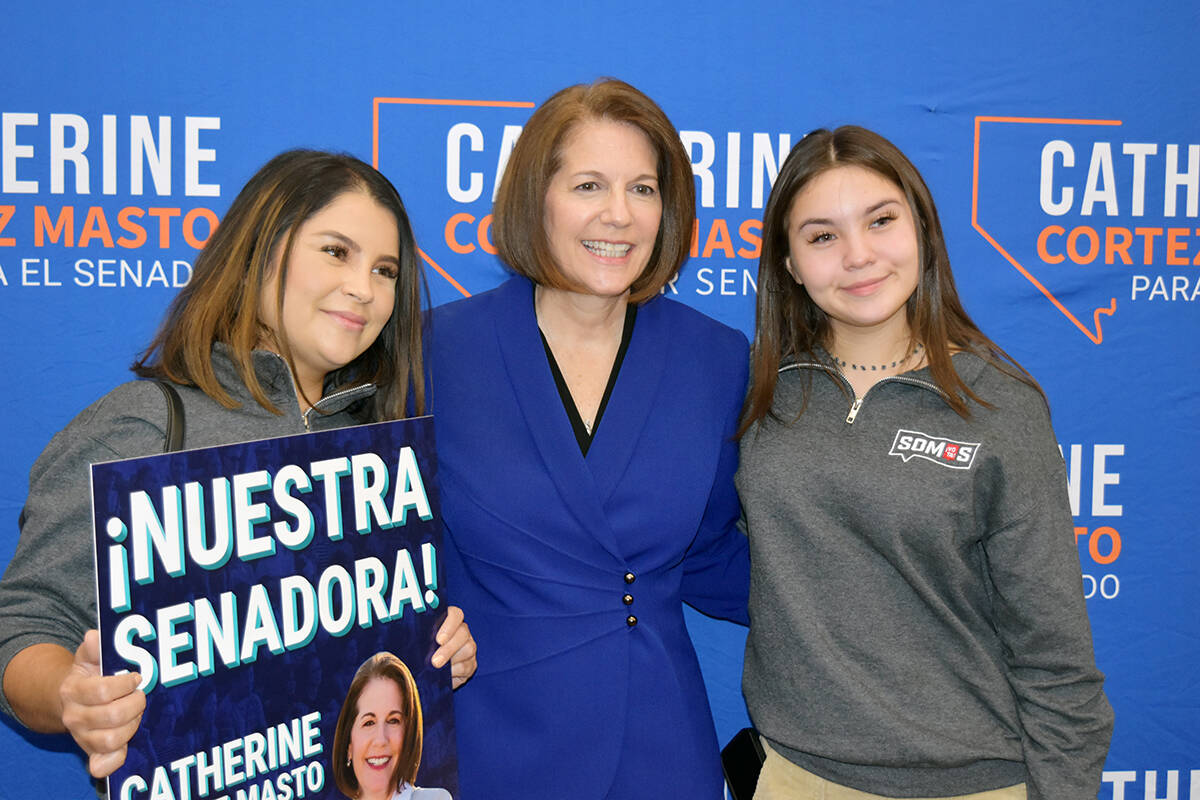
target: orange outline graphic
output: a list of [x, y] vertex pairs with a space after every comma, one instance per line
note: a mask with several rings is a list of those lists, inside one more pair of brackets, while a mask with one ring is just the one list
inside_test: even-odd
[[974, 137], [974, 156], [972, 186], [972, 225], [986, 241], [990, 244], [1095, 344], [1100, 344], [1103, 339], [1100, 321], [1100, 315], [1113, 316], [1116, 310], [1116, 297], [1111, 298], [1109, 307], [1097, 307], [1093, 313], [1094, 333], [1083, 324], [1040, 282], [984, 229], [978, 219], [978, 202], [981, 124], [986, 122], [1033, 124], [1084, 125], [1118, 126], [1123, 122], [1119, 120], [1100, 120], [1080, 119], [977, 116], [975, 120]]
[[[372, 122], [372, 164], [377, 170], [379, 166], [379, 112], [381, 104], [431, 105], [442, 106], [473, 107], [530, 108], [536, 107], [534, 102], [517, 101], [457, 100], [451, 99], [374, 97], [373, 101]], [[426, 253], [418, 247], [418, 252], [422, 259], [434, 269], [465, 297], [469, 297], [470, 293], [444, 269], [439, 265]]]

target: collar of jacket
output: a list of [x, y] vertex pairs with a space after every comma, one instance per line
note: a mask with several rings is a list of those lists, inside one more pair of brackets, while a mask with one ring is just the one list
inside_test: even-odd
[[[815, 354], [817, 358], [809, 357], [806, 353], [803, 357], [787, 356], [781, 363], [778, 369], [778, 374], [801, 369], [811, 369], [826, 372], [832, 379], [849, 384], [826, 351], [821, 349]], [[988, 361], [973, 351], [957, 351], [952, 356], [954, 367], [965, 384], [973, 388], [984, 372], [987, 366]], [[945, 397], [945, 393], [933, 380], [929, 366], [887, 377], [881, 380], [893, 380], [925, 388]]]
[[[268, 398], [276, 407], [284, 410], [299, 406], [291, 371], [283, 357], [271, 351], [257, 349], [251, 352], [253, 369]], [[239, 376], [230, 346], [217, 341], [212, 348], [212, 365], [217, 379], [235, 401], [242, 404], [258, 405]], [[370, 382], [328, 394], [319, 399], [308, 413], [333, 414], [344, 410], [354, 403], [376, 393], [376, 386]]]

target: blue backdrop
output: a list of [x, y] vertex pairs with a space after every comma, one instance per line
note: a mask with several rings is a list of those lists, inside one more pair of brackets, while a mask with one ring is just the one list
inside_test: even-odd
[[[713, 316], [751, 333], [762, 205], [787, 148], [810, 128], [854, 122], [875, 128], [894, 140], [922, 170], [937, 199], [961, 293], [977, 322], [1043, 382], [1069, 470], [1077, 536], [1099, 660], [1118, 719], [1101, 797], [1200, 800], [1199, 566], [1191, 513], [1200, 441], [1200, 371], [1195, 349], [1200, 323], [1200, 112], [1193, 100], [1200, 72], [1194, 53], [1200, 10], [1193, 1], [972, 4], [729, 3], [700, 0], [686, 5], [650, 2], [571, 6], [513, 3], [390, 3], [169, 6], [132, 1], [118, 6], [48, 3], [6, 9], [0, 111], [0, 363], [11, 382], [0, 398], [5, 456], [0, 473], [0, 567], [13, 552], [30, 466], [51, 435], [92, 400], [129, 376], [125, 367], [145, 344], [211, 228], [252, 171], [281, 149], [301, 145], [346, 150], [377, 164], [400, 188], [415, 221], [435, 304], [494, 286], [505, 274], [488, 249], [490, 198], [507, 149], [533, 105], [567, 84], [615, 74], [659, 100], [681, 132], [697, 172], [698, 220], [693, 256], [668, 291]], [[0, 729], [0, 798], [83, 798], [90, 792], [69, 740], [26, 735], [7, 721]], [[746, 722], [739, 687], [743, 631], [691, 616], [722, 741]]]

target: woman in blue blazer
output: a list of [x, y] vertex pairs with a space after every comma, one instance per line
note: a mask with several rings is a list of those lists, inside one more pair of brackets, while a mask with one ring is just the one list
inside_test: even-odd
[[698, 664], [684, 624], [683, 602], [713, 616], [746, 623], [748, 561], [744, 536], [735, 529], [739, 506], [732, 481], [737, 457], [734, 437], [745, 386], [748, 345], [743, 335], [659, 294], [687, 255], [694, 215], [694, 187], [688, 158], [670, 121], [647, 96], [618, 80], [561, 90], [534, 113], [513, 150], [497, 197], [493, 228], [500, 257], [519, 275], [489, 292], [439, 308], [432, 315], [429, 352], [446, 543], [448, 590], [465, 611], [482, 654], [474, 681], [455, 696], [462, 798], [720, 798], [723, 793], [718, 748]]

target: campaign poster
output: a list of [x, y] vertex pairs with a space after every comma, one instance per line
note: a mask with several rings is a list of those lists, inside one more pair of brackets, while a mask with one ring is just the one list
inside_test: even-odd
[[[272, 800], [343, 798], [347, 784], [365, 786], [384, 777], [412, 775], [408, 784], [458, 793], [449, 669], [431, 667], [436, 632], [445, 614], [443, 571], [439, 562], [441, 528], [432, 417], [412, 419], [96, 464], [92, 470], [101, 661], [104, 674], [139, 671], [148, 704], [124, 765], [109, 778], [109, 797], [115, 800]], [[349, 724], [370, 711], [374, 738]]]

